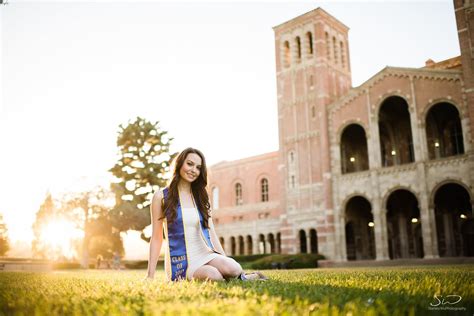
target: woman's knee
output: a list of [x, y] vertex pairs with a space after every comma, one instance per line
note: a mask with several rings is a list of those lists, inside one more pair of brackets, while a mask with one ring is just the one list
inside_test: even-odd
[[223, 280], [224, 278], [220, 271], [214, 267], [209, 265], [204, 265], [196, 270], [193, 276], [193, 279], [206, 280], [211, 280], [216, 281]]
[[227, 259], [222, 270], [221, 271], [224, 277], [235, 277], [239, 276], [242, 272], [242, 268], [240, 264], [238, 262], [231, 258], [225, 258]]

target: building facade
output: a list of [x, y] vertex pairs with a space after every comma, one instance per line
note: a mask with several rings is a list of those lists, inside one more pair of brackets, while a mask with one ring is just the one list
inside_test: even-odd
[[230, 162], [223, 162], [210, 167], [209, 181], [216, 228], [227, 254], [283, 253], [320, 253], [335, 261], [371, 259], [432, 258], [443, 256], [474, 256], [473, 188], [474, 178], [473, 122], [474, 114], [474, 4], [459, 0], [455, 4], [461, 56], [437, 63], [428, 60], [424, 68], [404, 68], [386, 67], [358, 87], [352, 89], [347, 27], [322, 9], [318, 8], [274, 28], [275, 38], [279, 130], [279, 151]]

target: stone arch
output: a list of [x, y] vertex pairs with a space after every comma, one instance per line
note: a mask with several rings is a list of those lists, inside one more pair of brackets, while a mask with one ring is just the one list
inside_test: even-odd
[[429, 159], [435, 159], [464, 154], [465, 150], [464, 137], [461, 119], [461, 115], [458, 108], [451, 103], [445, 102], [440, 102], [431, 105], [426, 114], [425, 121], [425, 130]]
[[245, 245], [243, 236], [239, 235], [241, 236], [238, 236], [238, 254], [240, 255], [244, 255], [245, 253]]
[[343, 124], [339, 125], [336, 135], [338, 142], [341, 139], [343, 131], [349, 126], [354, 124], [359, 125], [363, 128], [367, 138], [368, 140], [370, 137], [370, 136], [367, 131], [369, 130], [369, 128], [362, 120], [358, 119], [349, 119], [351, 120], [344, 121]]
[[247, 251], [246, 254], [251, 255], [253, 254], [253, 240], [251, 235], [247, 235], [246, 238]]
[[361, 171], [369, 169], [368, 144], [366, 132], [363, 126], [359, 124], [354, 123], [346, 126], [341, 133], [339, 141], [341, 160], [341, 172], [342, 174]]
[[423, 241], [421, 225], [429, 225], [429, 223], [421, 223], [421, 214], [419, 206], [419, 200], [415, 194], [408, 190], [403, 189], [399, 189], [391, 192], [388, 196], [386, 202], [386, 210], [387, 236], [389, 255], [390, 259], [409, 258], [421, 258], [424, 256]]
[[433, 106], [440, 103], [447, 103], [453, 106], [457, 109], [459, 114], [461, 118], [466, 115], [466, 114], [462, 107], [452, 100], [447, 98], [435, 98], [437, 99], [430, 100], [430, 102], [426, 104], [421, 113], [420, 116], [422, 119], [423, 125], [426, 121], [426, 120], [428, 113]]
[[276, 253], [275, 246], [275, 239], [273, 233], [269, 233], [267, 236], [269, 247], [270, 247], [269, 252], [273, 254], [274, 253]]
[[411, 163], [415, 161], [415, 157], [413, 143], [413, 134], [411, 128], [411, 118], [410, 107], [405, 98], [395, 95], [391, 95], [383, 100], [379, 106], [378, 111], [377, 120], [379, 128], [380, 151], [382, 160], [382, 167]]
[[310, 240], [310, 253], [318, 253], [318, 243], [317, 230], [313, 228], [309, 230]]
[[347, 203], [353, 198], [358, 196], [363, 198], [367, 200], [368, 201], [370, 201], [370, 199], [366, 193], [358, 192], [353, 192], [345, 197], [341, 204], [344, 207], [341, 209], [345, 210], [347, 206]]
[[237, 254], [236, 249], [236, 241], [234, 236], [232, 236], [231, 238], [230, 236], [231, 251], [231, 255], [235, 255]]
[[223, 237], [219, 237], [219, 241], [223, 249], [225, 249], [225, 239]]
[[414, 189], [409, 186], [399, 185], [397, 185], [389, 189], [383, 194], [381, 195], [383, 196], [382, 201], [382, 209], [386, 210], [387, 208], [387, 202], [390, 195], [396, 191], [400, 190], [404, 190], [408, 191], [415, 196], [418, 201], [420, 201], [420, 199], [419, 195]]
[[474, 204], [474, 195], [469, 185], [465, 184], [462, 180], [458, 179], [451, 178], [447, 178], [439, 182], [434, 185], [430, 192], [429, 202], [429, 206], [430, 208], [434, 208], [435, 202], [434, 204], [435, 195], [436, 191], [438, 191], [440, 187], [444, 186], [446, 184], [450, 184], [450, 183], [459, 185], [463, 187], [469, 195], [470, 197], [471, 204]]
[[386, 93], [379, 97], [379, 101], [376, 104], [374, 110], [372, 110], [374, 115], [375, 120], [378, 121], [381, 107], [387, 100], [393, 97], [398, 97], [404, 100], [408, 106], [408, 109], [411, 115], [412, 109], [411, 105], [406, 97], [400, 93], [395, 91], [391, 91]]
[[434, 194], [434, 211], [437, 236], [438, 252], [441, 257], [462, 256], [474, 256], [474, 218], [472, 212], [473, 205], [470, 192], [463, 186], [457, 183], [447, 182], [437, 188]]
[[307, 253], [307, 241], [306, 234], [305, 230], [301, 229], [300, 231], [299, 229], [299, 235], [298, 233], [299, 239], [299, 252], [302, 253]]
[[349, 199], [345, 205], [344, 211], [345, 227], [346, 252], [348, 260], [354, 260], [375, 259], [375, 245], [374, 222], [374, 217], [372, 211], [372, 206], [369, 200], [359, 195], [356, 195]]

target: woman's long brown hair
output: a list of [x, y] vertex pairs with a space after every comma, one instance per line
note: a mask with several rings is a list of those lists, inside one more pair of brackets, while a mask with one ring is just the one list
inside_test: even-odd
[[174, 165], [174, 172], [168, 187], [168, 193], [162, 208], [164, 211], [164, 215], [169, 223], [173, 223], [177, 215], [177, 207], [179, 199], [178, 188], [178, 184], [181, 179], [180, 170], [188, 154], [193, 153], [199, 155], [202, 161], [201, 166], [200, 173], [197, 179], [191, 183], [191, 191], [197, 206], [202, 216], [205, 228], [209, 228], [210, 207], [209, 198], [206, 188], [207, 186], [207, 170], [204, 156], [201, 151], [190, 147], [185, 149], [175, 158]]

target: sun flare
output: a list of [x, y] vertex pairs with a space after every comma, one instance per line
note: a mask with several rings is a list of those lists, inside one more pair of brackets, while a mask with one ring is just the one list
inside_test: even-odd
[[71, 258], [77, 256], [77, 252], [74, 246], [74, 241], [75, 241], [83, 237], [83, 233], [75, 227], [74, 223], [70, 221], [63, 219], [57, 219], [49, 222], [43, 229], [41, 235], [41, 239], [47, 247], [51, 255], [51, 259], [57, 260], [61, 257]]

